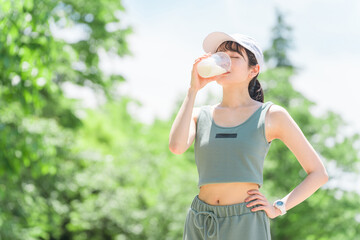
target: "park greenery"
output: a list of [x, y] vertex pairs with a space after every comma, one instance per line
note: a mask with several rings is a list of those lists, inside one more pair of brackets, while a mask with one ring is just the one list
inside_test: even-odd
[[[100, 70], [98, 52], [102, 50], [123, 57], [131, 54], [126, 37], [133, 33], [132, 26], [122, 26], [122, 13], [126, 11], [119, 0], [86, 1], [26, 0], [0, 0], [0, 125], [0, 240], [61, 239], [91, 239], [138, 240], [181, 239], [187, 210], [194, 196], [198, 193], [197, 184], [198, 177], [194, 157], [193, 145], [182, 155], [172, 154], [168, 147], [169, 131], [185, 94], [175, 103], [171, 117], [166, 120], [155, 119], [152, 124], [145, 124], [137, 120], [128, 110], [130, 105], [141, 108], [141, 102], [128, 96], [119, 94], [115, 91], [126, 79], [120, 75], [106, 75]], [[353, 183], [340, 181], [343, 174], [359, 174], [359, 133], [343, 136], [342, 129], [346, 123], [339, 114], [330, 110], [319, 116], [312, 111], [316, 104], [294, 89], [290, 80], [301, 70], [291, 64], [288, 53], [291, 49], [291, 27], [287, 25], [281, 12], [277, 11], [277, 21], [272, 30], [272, 46], [263, 53], [270, 68], [259, 77], [264, 91], [266, 101], [270, 100], [287, 109], [328, 168], [330, 176], [329, 182], [308, 199], [292, 209], [284, 216], [271, 220], [272, 238], [276, 240], [305, 240], [360, 239], [360, 194], [343, 186]], [[274, 140], [264, 163], [264, 184], [262, 191], [270, 201], [286, 195], [307, 176], [290, 150], [280, 140]], [[106, 102], [93, 109], [82, 106], [79, 100], [67, 97], [63, 87], [67, 83], [89, 89], [105, 98]], [[70, 41], [57, 36], [54, 29], [66, 30], [76, 26], [83, 36], [75, 41]]]

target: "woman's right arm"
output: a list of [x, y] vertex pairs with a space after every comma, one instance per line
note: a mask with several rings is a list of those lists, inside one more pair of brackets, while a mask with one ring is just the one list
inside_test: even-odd
[[208, 83], [215, 80], [217, 76], [209, 78], [203, 78], [198, 75], [196, 66], [199, 61], [210, 56], [212, 54], [208, 53], [195, 60], [193, 65], [191, 79], [191, 83], [186, 96], [174, 121], [172, 125], [169, 137], [169, 148], [172, 153], [177, 154], [181, 154], [187, 150], [190, 147], [194, 140], [196, 132], [196, 119], [198, 115], [200, 108], [196, 107], [194, 109], [194, 104], [196, 97], [197, 92], [202, 88]]
[[186, 97], [172, 125], [169, 137], [169, 148], [172, 153], [177, 154], [181, 154], [187, 150], [191, 145], [195, 137], [196, 131], [196, 124], [194, 116], [197, 112], [198, 107], [194, 112], [193, 110], [194, 104], [197, 92], [197, 90], [190, 87], [188, 90]]

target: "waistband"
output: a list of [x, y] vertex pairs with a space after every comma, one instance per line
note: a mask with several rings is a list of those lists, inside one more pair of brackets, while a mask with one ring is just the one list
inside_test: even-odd
[[257, 199], [247, 202], [243, 202], [235, 204], [227, 205], [211, 205], [199, 199], [198, 195], [196, 195], [191, 204], [190, 210], [194, 215], [194, 225], [200, 230], [204, 229], [203, 231], [205, 240], [208, 238], [214, 237], [216, 233], [217, 238], [215, 239], [219, 239], [219, 218], [228, 217], [237, 215], [239, 216], [244, 214], [253, 213], [257, 213], [250, 210], [255, 207], [261, 205], [255, 205], [251, 207], [247, 207], [246, 205], [251, 202]]

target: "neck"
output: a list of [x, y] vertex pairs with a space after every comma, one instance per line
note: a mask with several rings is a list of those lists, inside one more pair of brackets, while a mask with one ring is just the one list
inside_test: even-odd
[[223, 98], [221, 102], [218, 106], [218, 107], [227, 108], [232, 109], [230, 108], [235, 108], [253, 106], [256, 101], [250, 97], [248, 90], [248, 83], [244, 84], [239, 84], [235, 86], [234, 85], [234, 84], [226, 86], [223, 86]]

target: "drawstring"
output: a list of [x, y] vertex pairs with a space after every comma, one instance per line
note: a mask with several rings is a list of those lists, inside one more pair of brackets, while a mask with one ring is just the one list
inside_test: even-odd
[[[219, 240], [219, 224], [217, 216], [212, 212], [203, 211], [201, 212], [197, 212], [192, 209], [191, 210], [195, 213], [194, 222], [195, 226], [199, 229], [203, 229], [204, 227], [204, 234], [205, 240], [206, 240], [208, 236], [209, 238], [213, 237], [216, 233], [217, 236], [217, 239]], [[205, 218], [203, 222], [205, 224], [201, 225], [199, 224], [198, 218], [200, 215], [204, 215], [204, 219]], [[206, 231], [207, 227], [206, 223], [207, 223], [208, 218], [210, 218], [210, 225], [207, 232]], [[208, 235], [211, 233], [209, 233], [211, 228], [214, 224], [214, 220], [216, 224], [216, 228], [214, 225], [211, 235]]]

